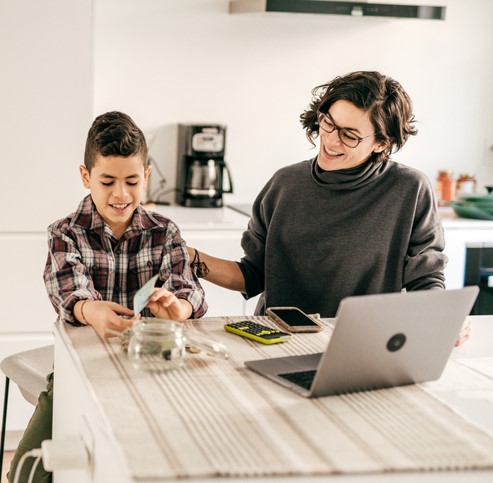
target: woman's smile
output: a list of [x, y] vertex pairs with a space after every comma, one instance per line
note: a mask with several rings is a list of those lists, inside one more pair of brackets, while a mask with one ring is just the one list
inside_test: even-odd
[[343, 155], [345, 153], [342, 153], [332, 150], [331, 149], [324, 146], [324, 151], [327, 156], [334, 157], [338, 157]]

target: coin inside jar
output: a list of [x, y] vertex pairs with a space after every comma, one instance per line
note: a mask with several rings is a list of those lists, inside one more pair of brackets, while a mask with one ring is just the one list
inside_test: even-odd
[[164, 371], [178, 367], [182, 365], [185, 352], [185, 341], [182, 324], [170, 321], [156, 319], [151, 322], [144, 320], [137, 321], [133, 326], [130, 335], [127, 352], [129, 358], [134, 368], [152, 372], [159, 372]]

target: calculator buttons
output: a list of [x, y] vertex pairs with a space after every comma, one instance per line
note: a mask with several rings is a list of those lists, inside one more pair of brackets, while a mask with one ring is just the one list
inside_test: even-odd
[[266, 344], [270, 344], [287, 341], [291, 337], [290, 335], [277, 329], [274, 329], [264, 325], [249, 321], [241, 321], [239, 322], [224, 325], [225, 330], [244, 337]]

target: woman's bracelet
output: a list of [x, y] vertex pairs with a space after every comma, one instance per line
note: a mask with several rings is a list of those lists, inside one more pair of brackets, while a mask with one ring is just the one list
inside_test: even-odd
[[207, 276], [210, 271], [210, 270], [206, 264], [206, 263], [200, 260], [200, 255], [197, 249], [194, 249], [195, 251], [194, 257], [190, 265], [196, 274], [198, 278], [203, 278]]
[[80, 307], [80, 312], [82, 320], [82, 321], [85, 325], [89, 325], [85, 317], [83, 312], [83, 308], [86, 302], [88, 302], [88, 299], [84, 299], [81, 304]]

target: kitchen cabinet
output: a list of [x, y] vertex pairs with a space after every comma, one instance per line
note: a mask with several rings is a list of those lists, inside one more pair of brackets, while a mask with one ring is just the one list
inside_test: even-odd
[[445, 253], [448, 257], [448, 263], [445, 271], [446, 285], [447, 289], [454, 289], [464, 287], [464, 282], [466, 254], [468, 246], [477, 246], [483, 244], [493, 244], [493, 221], [461, 218], [456, 215], [451, 208], [440, 208], [439, 210], [444, 230], [446, 246]]
[[[2, 75], [0, 79], [0, 104], [2, 108], [0, 146], [3, 185], [0, 191], [0, 260], [2, 268], [0, 280], [2, 315], [0, 326], [0, 359], [14, 353], [49, 344], [53, 341], [52, 325], [56, 315], [48, 300], [42, 277], [46, 256], [46, 228], [48, 224], [74, 210], [84, 191], [78, 176], [78, 166], [83, 158], [85, 138], [93, 116], [92, 47], [93, 0], [70, 2], [63, 0], [26, 0], [19, 2], [0, 0], [0, 54], [2, 61]], [[7, 448], [14, 447], [33, 410], [12, 383], [7, 426]]]
[[[9, 333], [22, 335], [40, 333], [51, 333], [56, 314], [48, 298], [43, 279], [43, 272], [47, 255], [47, 238], [46, 233], [0, 233], [0, 263], [3, 269], [2, 286], [2, 308], [3, 318], [0, 334]], [[0, 348], [3, 341], [0, 336]], [[6, 274], [9, 278], [4, 278]]]

